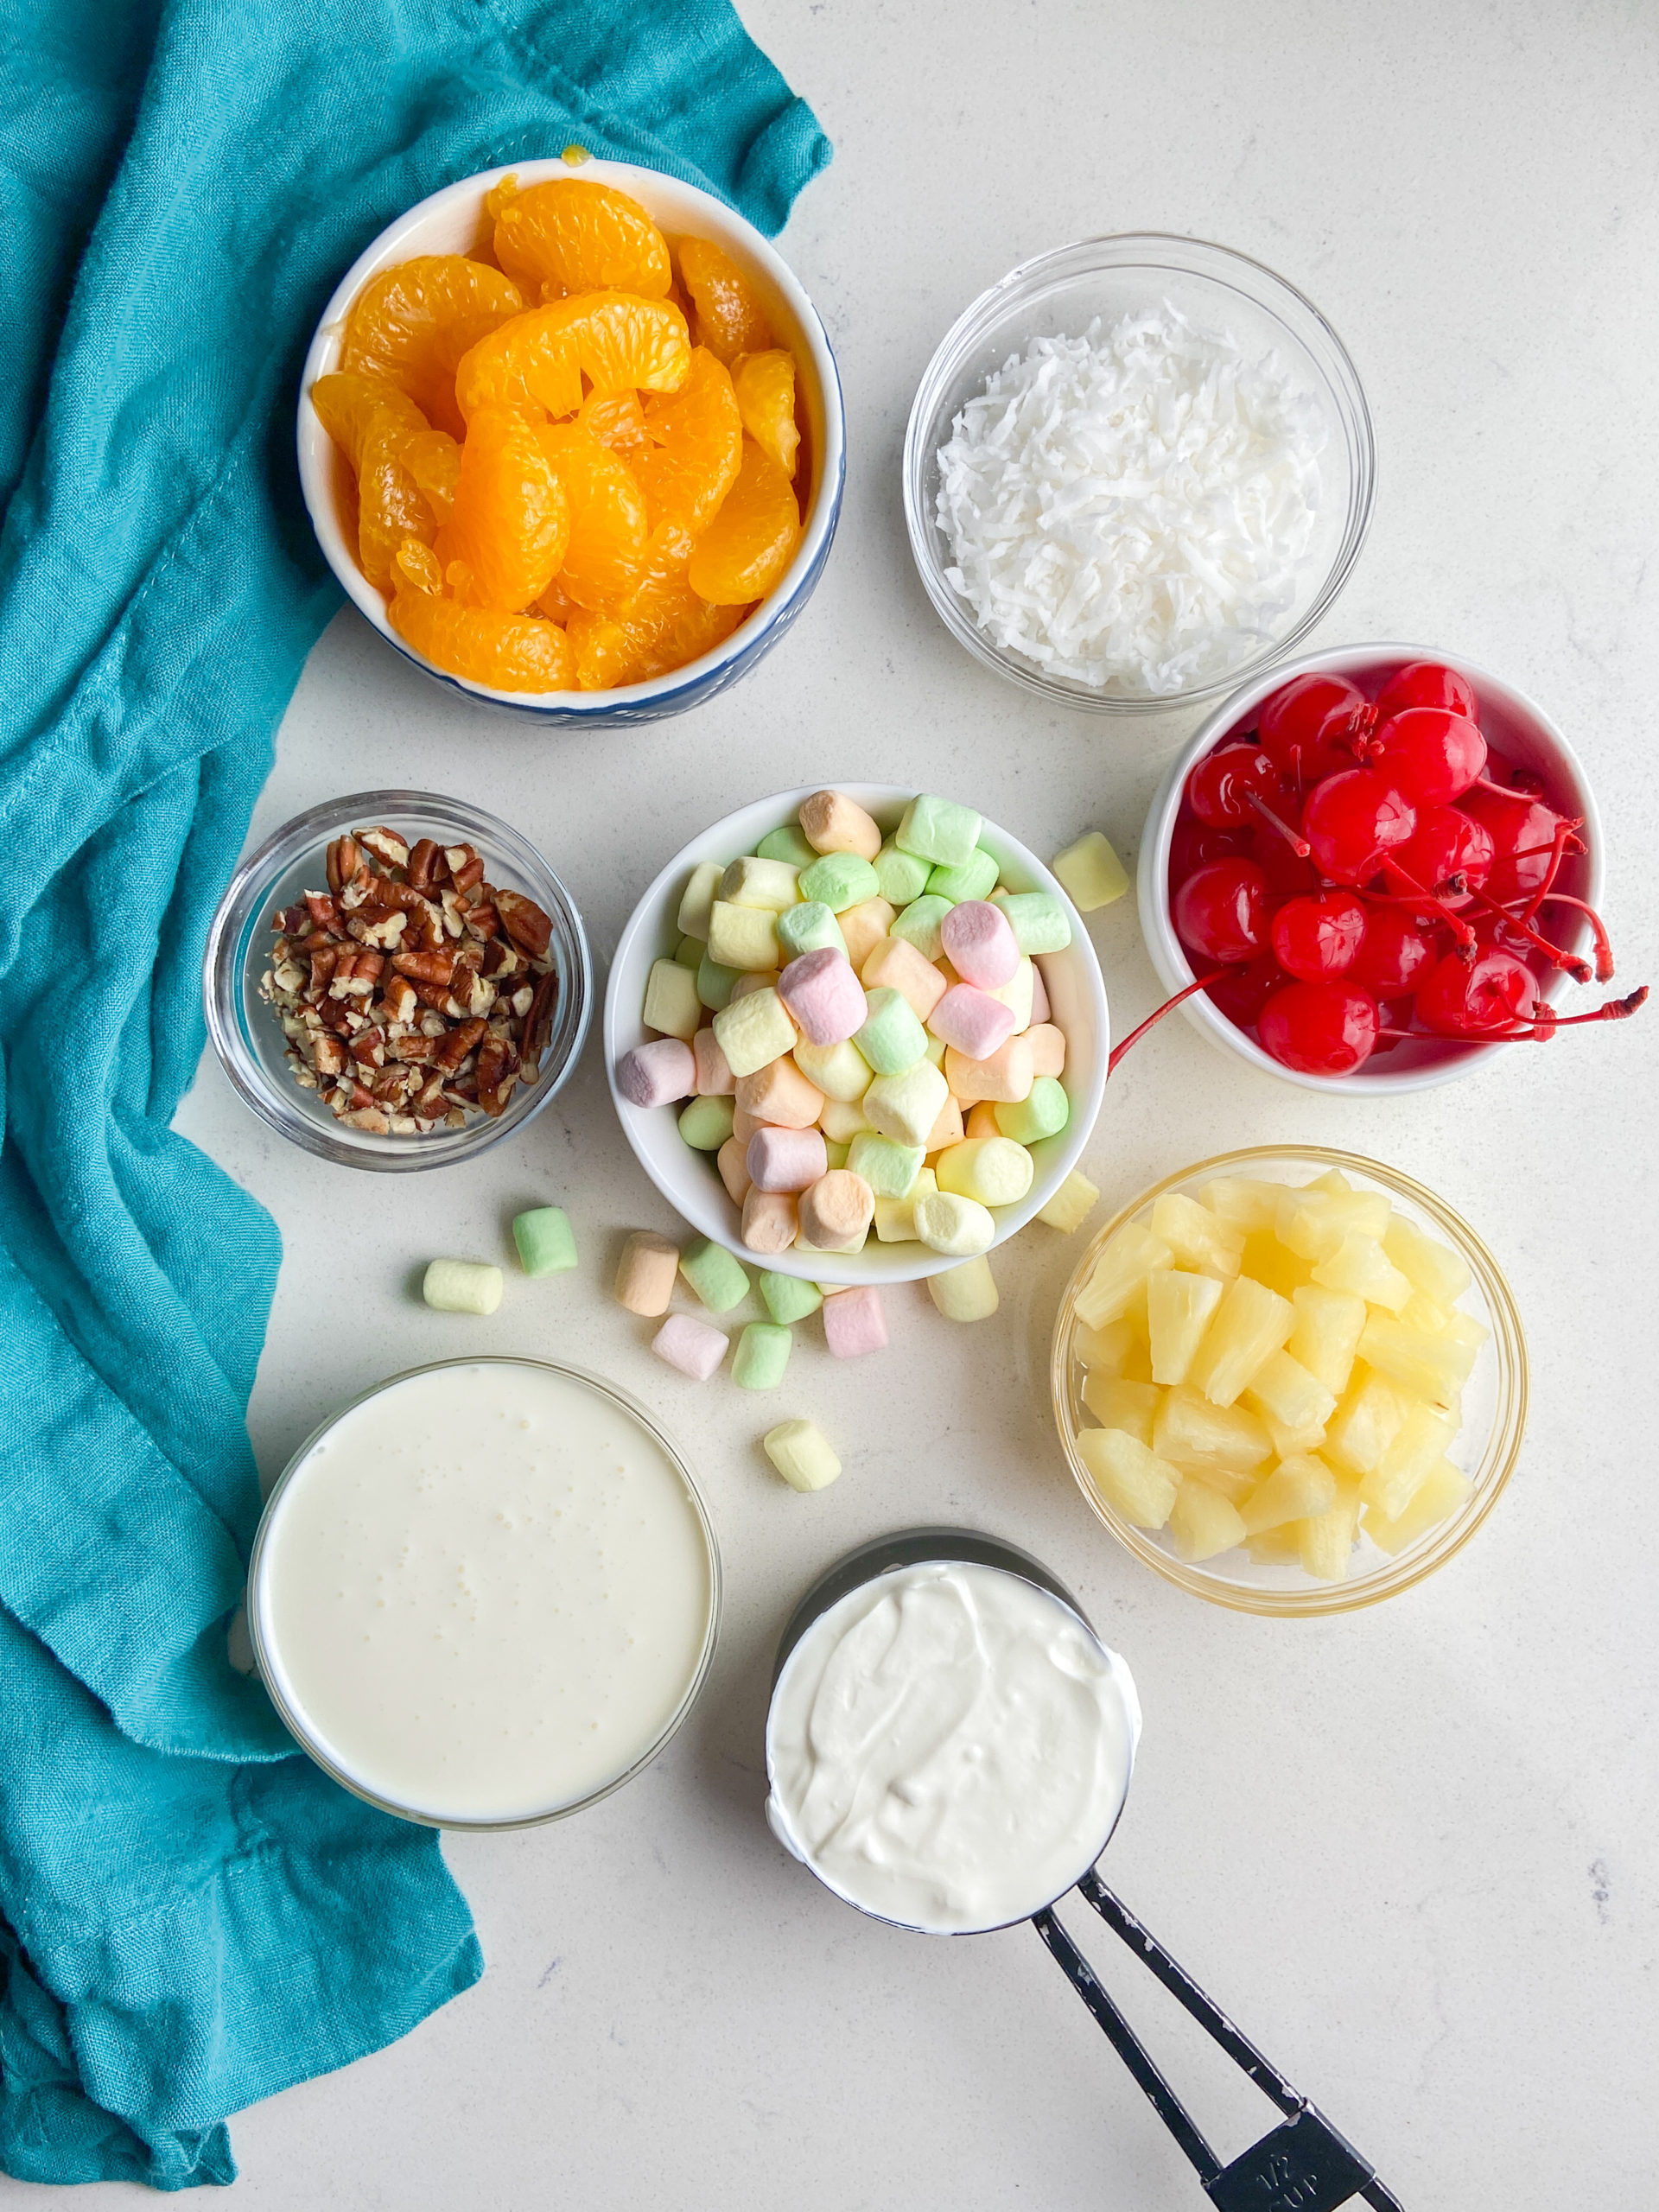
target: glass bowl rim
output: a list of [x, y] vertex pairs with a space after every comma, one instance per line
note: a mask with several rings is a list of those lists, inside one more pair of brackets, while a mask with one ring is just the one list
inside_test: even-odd
[[[723, 1605], [723, 1571], [716, 1535], [708, 1505], [684, 1457], [645, 1407], [626, 1389], [572, 1363], [543, 1360], [530, 1355], [481, 1353], [425, 1362], [371, 1383], [321, 1421], [291, 1455], [264, 1503], [250, 1557], [245, 1588], [245, 1614], [258, 1676], [280, 1718], [299, 1747], [342, 1787], [378, 1809], [414, 1824], [454, 1833], [486, 1833], [540, 1827], [569, 1817], [616, 1792], [649, 1765], [677, 1734], [701, 1693], [713, 1662]], [[259, 1578], [280, 1498], [319, 1440], [357, 1408], [392, 1388], [427, 1374], [478, 1364], [540, 1369], [580, 1383], [617, 1403], [652, 1436], [683, 1482], [704, 1541], [709, 1573], [709, 1614], [702, 1649], [682, 1697], [658, 1737], [626, 1769], [587, 1795], [550, 1810], [505, 1820], [439, 1818], [378, 1796], [337, 1764], [321, 1736], [278, 1688], [278, 1669], [267, 1646], [258, 1599]]]
[[[528, 1125], [556, 1095], [578, 1065], [595, 1007], [593, 959], [585, 924], [565, 885], [537, 846], [512, 825], [468, 802], [431, 791], [390, 789], [346, 793], [309, 807], [284, 823], [238, 863], [210, 922], [202, 961], [203, 1001], [207, 1032], [220, 1065], [236, 1093], [268, 1127], [315, 1156], [369, 1172], [408, 1173], [436, 1169], [468, 1160]], [[526, 1092], [527, 1105], [493, 1119], [481, 1115], [444, 1150], [435, 1154], [419, 1138], [408, 1140], [408, 1153], [378, 1153], [353, 1142], [351, 1133], [324, 1127], [304, 1114], [270, 1080], [257, 1056], [243, 1054], [233, 1008], [245, 979], [234, 958], [239, 931], [232, 923], [245, 901], [252, 912], [269, 897], [270, 887], [310, 843], [324, 844], [347, 820], [423, 812], [450, 815], [467, 826], [469, 840], [499, 850], [527, 881], [552, 891], [576, 952], [570, 980], [580, 1001], [563, 1057], [550, 1062]]]
[[[901, 466], [903, 502], [912, 558], [930, 603], [954, 637], [984, 665], [1045, 699], [1109, 716], [1188, 709], [1249, 682], [1294, 652], [1329, 611], [1348, 581], [1364, 546], [1375, 511], [1377, 471], [1375, 428], [1362, 381], [1347, 347], [1325, 315], [1299, 287], [1260, 259], [1216, 242], [1160, 231], [1092, 234], [1027, 257], [982, 292], [962, 311], [935, 349], [918, 382], [907, 419]], [[1232, 270], [1232, 287], [1285, 326], [1307, 352], [1307, 340], [1280, 309], [1306, 316], [1332, 358], [1314, 364], [1335, 412], [1332, 429], [1347, 444], [1351, 479], [1344, 532], [1320, 585], [1293, 627], [1224, 676], [1173, 693], [1147, 697], [1098, 694], [1027, 666], [986, 639], [947, 583], [931, 542], [923, 486], [931, 454], [922, 451], [924, 430], [937, 411], [943, 390], [983, 325], [1011, 305], [1040, 297], [1055, 265], [1092, 248], [1096, 269], [1135, 268], [1144, 251], [1147, 268], [1176, 268], [1185, 275], [1226, 283]]]
[[[1313, 1618], [1360, 1611], [1417, 1585], [1459, 1552], [1485, 1520], [1511, 1478], [1524, 1437], [1529, 1392], [1529, 1359], [1520, 1313], [1506, 1275], [1484, 1240], [1449, 1204], [1408, 1173], [1363, 1154], [1330, 1147], [1281, 1143], [1235, 1148], [1198, 1161], [1160, 1179], [1117, 1211], [1093, 1237], [1061, 1293], [1051, 1344], [1049, 1394], [1057, 1431], [1071, 1476], [1096, 1518], [1131, 1553], [1177, 1587], [1232, 1611], [1277, 1618]], [[1406, 1551], [1357, 1582], [1313, 1583], [1288, 1589], [1252, 1589], [1205, 1573], [1202, 1563], [1183, 1563], [1113, 1512], [1090, 1482], [1077, 1454], [1070, 1409], [1067, 1370], [1077, 1295], [1106, 1241], [1164, 1192], [1187, 1185], [1201, 1175], [1217, 1175], [1272, 1160], [1306, 1161], [1356, 1173], [1398, 1192], [1442, 1229], [1470, 1263], [1488, 1308], [1497, 1370], [1497, 1403], [1481, 1452], [1475, 1487], [1463, 1508]]]

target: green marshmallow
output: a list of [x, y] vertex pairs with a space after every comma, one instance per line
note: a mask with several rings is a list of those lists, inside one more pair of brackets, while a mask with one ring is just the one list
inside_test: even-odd
[[854, 853], [840, 851], [818, 856], [798, 877], [799, 898], [804, 901], [821, 901], [836, 914], [880, 894], [878, 876], [872, 864]]
[[928, 893], [917, 899], [895, 917], [887, 934], [911, 943], [930, 961], [937, 961], [942, 952], [941, 923], [955, 901], [948, 898]]
[[868, 1015], [853, 1041], [877, 1076], [902, 1074], [926, 1055], [927, 1034], [910, 1004], [897, 989], [881, 987], [868, 994]]
[[1020, 952], [1028, 955], [1052, 953], [1065, 949], [1072, 940], [1070, 919], [1060, 902], [1048, 893], [1007, 893], [996, 902], [1007, 919]]
[[1027, 1147], [1060, 1132], [1066, 1127], [1070, 1115], [1070, 1099], [1058, 1078], [1047, 1075], [1036, 1077], [1026, 1100], [1014, 1103], [997, 1103], [992, 1110], [1000, 1133]]
[[896, 907], [903, 907], [919, 897], [925, 890], [931, 864], [918, 856], [902, 852], [890, 838], [880, 849], [874, 862], [880, 895]]
[[680, 1270], [707, 1308], [713, 1313], [724, 1313], [741, 1303], [751, 1286], [746, 1270], [730, 1252], [705, 1238], [698, 1238], [687, 1247], [680, 1257]]
[[533, 1278], [575, 1269], [577, 1264], [577, 1252], [572, 1230], [563, 1211], [554, 1205], [529, 1210], [515, 1217], [511, 1228], [523, 1272]]
[[939, 866], [957, 866], [966, 861], [977, 845], [983, 821], [978, 811], [935, 796], [921, 794], [910, 803], [893, 840], [901, 850]]
[[877, 1198], [902, 1198], [908, 1195], [924, 1163], [923, 1148], [907, 1146], [875, 1133], [861, 1133], [852, 1140], [846, 1165], [851, 1172], [863, 1178]]
[[739, 1338], [731, 1371], [733, 1382], [740, 1388], [753, 1390], [772, 1389], [781, 1385], [792, 1343], [789, 1326], [768, 1322], [753, 1322], [745, 1326]]
[[734, 1133], [734, 1098], [729, 1095], [722, 1096], [697, 1096], [687, 1103], [679, 1114], [677, 1127], [683, 1140], [691, 1148], [704, 1152], [716, 1152]]
[[850, 1147], [846, 1142], [839, 1142], [825, 1138], [825, 1148], [827, 1170], [844, 1167], [847, 1164]]
[[796, 824], [786, 824], [769, 833], [756, 848], [756, 857], [786, 862], [802, 870], [812, 866], [819, 856]]
[[702, 1007], [712, 1011], [723, 1011], [729, 1004], [733, 990], [742, 971], [715, 963], [704, 949], [696, 976], [697, 995]]
[[771, 1271], [763, 1271], [759, 1277], [759, 1290], [774, 1323], [785, 1326], [808, 1318], [821, 1307], [823, 1295], [810, 1281]]
[[976, 848], [962, 863], [936, 866], [930, 874], [927, 889], [931, 894], [945, 898], [954, 904], [986, 899], [996, 885], [1000, 873], [998, 862], [982, 848]]
[[809, 900], [785, 910], [777, 917], [776, 931], [785, 963], [810, 951], [825, 948], [846, 953], [845, 939], [830, 906], [820, 900]]

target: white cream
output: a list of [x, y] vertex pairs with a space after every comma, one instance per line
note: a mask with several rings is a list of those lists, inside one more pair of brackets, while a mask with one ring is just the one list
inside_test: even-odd
[[1127, 1669], [1060, 1601], [1014, 1573], [985, 1565], [934, 1561], [881, 1576], [851, 1592], [812, 1624], [789, 1656], [774, 1691], [768, 1721], [769, 1817], [783, 1841], [846, 1899], [886, 1918], [935, 1933], [995, 1928], [1028, 1915], [1066, 1890], [1098, 1857], [1124, 1801], [1140, 1726], [1139, 1705]]
[[283, 1489], [268, 1529], [253, 1603], [274, 1687], [330, 1762], [365, 1791], [394, 1806], [443, 1821], [528, 1819], [574, 1803], [620, 1777], [652, 1748], [680, 1707], [700, 1665], [709, 1627], [714, 1570], [703, 1522], [682, 1474], [650, 1431], [613, 1398], [574, 1377], [529, 1363], [485, 1361], [415, 1374], [354, 1406], [312, 1448]]

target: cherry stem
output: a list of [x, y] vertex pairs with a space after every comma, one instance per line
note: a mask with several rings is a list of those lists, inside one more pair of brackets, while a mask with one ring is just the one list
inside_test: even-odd
[[1469, 883], [1466, 877], [1452, 878], [1484, 911], [1501, 917], [1509, 928], [1520, 935], [1554, 966], [1581, 984], [1591, 980], [1591, 968], [1583, 959], [1556, 946], [1542, 937], [1526, 918], [1499, 904], [1482, 889]]
[[1581, 912], [1588, 918], [1593, 934], [1596, 950], [1595, 980], [1605, 984], [1612, 979], [1615, 970], [1611, 943], [1600, 916], [1586, 901], [1572, 895], [1551, 891], [1543, 894], [1542, 903], [1564, 903]]
[[1567, 1016], [1538, 1014], [1532, 1021], [1488, 1035], [1477, 1032], [1466, 1033], [1482, 1041], [1546, 1041], [1560, 1027], [1628, 1019], [1642, 1007], [1649, 995], [1649, 987], [1642, 986], [1624, 998], [1606, 1002], [1592, 1011]]
[[1553, 888], [1564, 858], [1567, 842], [1573, 834], [1575, 825], [1565, 817], [1558, 820], [1552, 841], [1549, 861], [1539, 887], [1524, 907], [1522, 918], [1529, 923], [1535, 915], [1544, 898]]
[[[1403, 883], [1409, 893], [1421, 901], [1448, 926], [1457, 944], [1466, 950], [1476, 944], [1474, 931], [1438, 897], [1390, 857], [1384, 855], [1382, 864], [1385, 875]], [[1452, 881], [1456, 884], [1461, 880], [1454, 877]]]
[[1283, 821], [1256, 792], [1249, 790], [1245, 794], [1248, 802], [1268, 825], [1289, 843], [1298, 857], [1306, 860], [1311, 856], [1312, 848], [1308, 842]]
[[1112, 1050], [1109, 1056], [1108, 1081], [1127, 1052], [1171, 1010], [1195, 994], [1206, 988], [1230, 972], [1224, 963], [1198, 978], [1166, 1001]]

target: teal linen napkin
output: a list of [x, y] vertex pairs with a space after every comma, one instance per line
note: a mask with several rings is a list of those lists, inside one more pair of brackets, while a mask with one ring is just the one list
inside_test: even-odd
[[772, 232], [830, 146], [722, 0], [355, 0], [349, 8], [257, 0], [0, 0], [0, 250], [11, 347], [0, 400], [0, 2170], [40, 2183], [125, 2178], [166, 2189], [234, 2178], [225, 2114], [398, 2037], [481, 1972], [480, 1948], [433, 1836], [361, 1806], [296, 1753], [258, 1687], [229, 1667], [226, 1643], [259, 1503], [245, 1419], [280, 1254], [264, 1210], [168, 1126], [202, 1049], [200, 968], [207, 920], [236, 860], [302, 658], [338, 603], [299, 504], [291, 442], [297, 377], [308, 334], [341, 270], [397, 213], [454, 177], [581, 143], [704, 184]]

